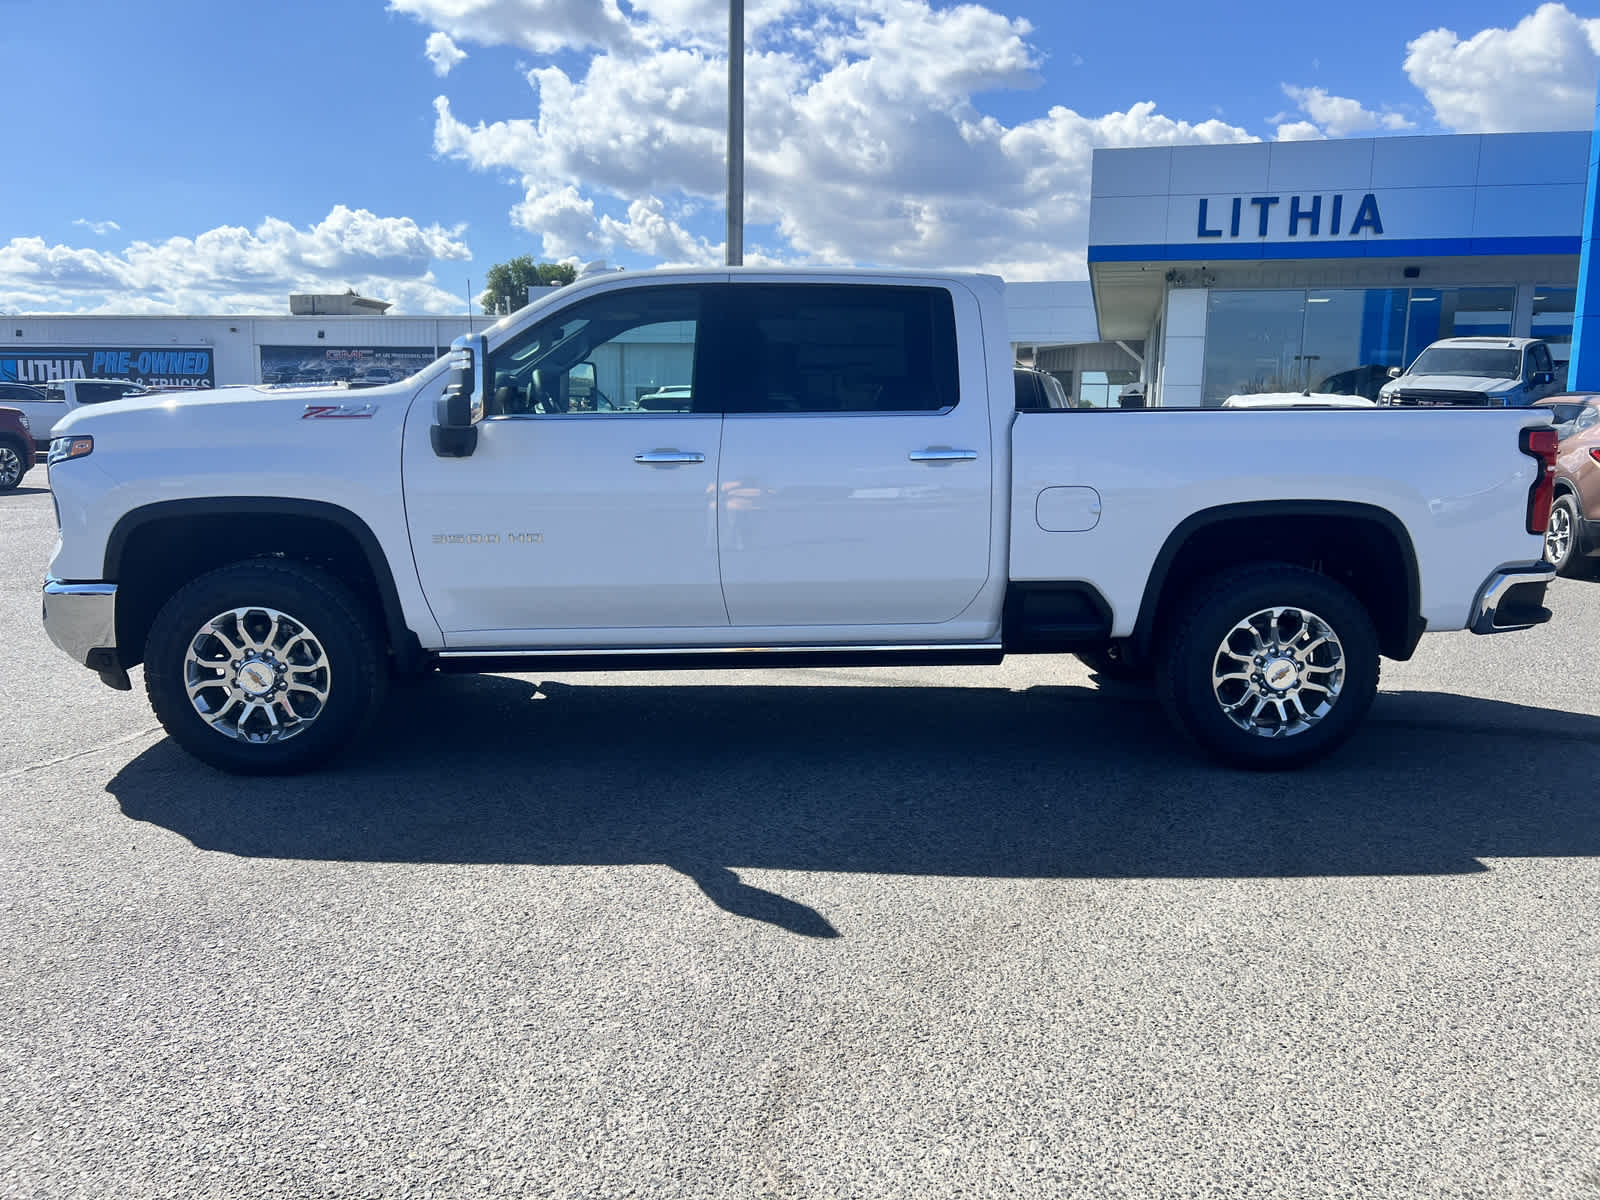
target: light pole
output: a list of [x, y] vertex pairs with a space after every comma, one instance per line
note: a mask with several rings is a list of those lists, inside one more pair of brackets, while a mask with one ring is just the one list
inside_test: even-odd
[[744, 51], [744, 0], [730, 0], [729, 37], [726, 250], [726, 264], [732, 266], [742, 265], [744, 189], [743, 168], [744, 134], [743, 65]]

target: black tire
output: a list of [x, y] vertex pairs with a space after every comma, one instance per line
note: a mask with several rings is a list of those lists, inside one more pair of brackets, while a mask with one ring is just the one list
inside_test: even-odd
[[[311, 769], [329, 760], [367, 727], [382, 701], [386, 676], [374, 621], [342, 583], [312, 566], [283, 560], [251, 559], [201, 575], [174, 594], [155, 617], [145, 647], [145, 686], [152, 707], [172, 740], [208, 765], [235, 774], [286, 774]], [[197, 698], [229, 732], [221, 731], [191, 703], [187, 679], [210, 679], [206, 664], [215, 661], [216, 683]], [[268, 646], [249, 650], [230, 664], [228, 647], [252, 637]], [[272, 685], [259, 699], [272, 702], [271, 720], [264, 703], [244, 704], [245, 687]], [[272, 662], [256, 661], [247, 678], [246, 671], [232, 669], [243, 660], [270, 653]], [[197, 664], [191, 668], [187, 658], [192, 645], [197, 651]], [[245, 617], [212, 622], [244, 609]]]
[[1149, 683], [1155, 676], [1155, 665], [1149, 662], [1129, 662], [1120, 648], [1106, 647], [1076, 651], [1075, 656], [1094, 673], [1106, 680], [1128, 683]]
[[0, 492], [13, 490], [20, 484], [28, 469], [26, 464], [31, 456], [29, 450], [18, 441], [5, 437], [0, 439]]
[[1544, 558], [1563, 576], [1581, 575], [1586, 564], [1583, 556], [1578, 553], [1577, 543], [1581, 518], [1574, 496], [1570, 493], [1563, 493], [1555, 498], [1546, 537]]
[[[1296, 768], [1321, 758], [1349, 739], [1370, 708], [1380, 679], [1377, 636], [1368, 612], [1349, 590], [1328, 577], [1289, 564], [1263, 564], [1226, 571], [1202, 583], [1188, 596], [1160, 650], [1157, 678], [1161, 699], [1175, 725], [1208, 754], [1230, 765], [1260, 770]], [[1301, 666], [1300, 636], [1285, 638], [1296, 644], [1279, 654], [1253, 652], [1260, 643], [1239, 627], [1250, 617], [1279, 607], [1316, 617], [1336, 640], [1316, 645], [1321, 626], [1302, 624], [1310, 650]], [[1213, 681], [1219, 663], [1249, 673], [1249, 678], [1218, 683]], [[1295, 617], [1286, 614], [1268, 640], [1274, 644], [1297, 628]], [[1253, 723], [1245, 708], [1258, 715], [1259, 728], [1289, 730], [1271, 737], [1240, 726]], [[1266, 676], [1275, 672], [1285, 679], [1282, 691], [1272, 688]], [[1238, 698], [1239, 722], [1223, 710]], [[1342, 676], [1329, 666], [1330, 662], [1342, 666]], [[1224, 639], [1229, 639], [1231, 653], [1224, 653]], [[1260, 662], [1267, 674], [1253, 673]]]

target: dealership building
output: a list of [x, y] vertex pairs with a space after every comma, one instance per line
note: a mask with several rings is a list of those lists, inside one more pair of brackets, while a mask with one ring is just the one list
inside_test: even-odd
[[[1123, 392], [1139, 390], [1148, 406], [1213, 406], [1237, 392], [1301, 390], [1375, 396], [1390, 368], [1407, 365], [1430, 341], [1461, 333], [1545, 337], [1564, 370], [1572, 334], [1591, 135], [1587, 132], [1434, 136], [1097, 150], [1093, 156], [1086, 281], [1012, 283], [1006, 289], [1012, 340], [1019, 357], [1055, 374], [1079, 404], [1116, 405]], [[401, 376], [434, 359], [468, 326], [468, 317], [384, 316], [382, 303], [350, 297], [297, 297], [289, 316], [12, 316], [0, 318], [0, 378], [39, 383], [58, 375], [135, 377], [181, 387], [329, 379], [374, 383]]]
[[1432, 340], [1457, 334], [1545, 337], [1564, 372], [1572, 335], [1591, 136], [1586, 132], [1435, 136], [1103, 150], [1093, 155], [1087, 259], [1099, 340], [1141, 345], [1140, 375], [1152, 406], [1214, 406], [1236, 392], [1305, 390], [1374, 396], [1390, 368], [1407, 366]]

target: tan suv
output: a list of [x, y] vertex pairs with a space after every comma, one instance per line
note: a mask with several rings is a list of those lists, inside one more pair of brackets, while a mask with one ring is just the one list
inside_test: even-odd
[[1600, 555], [1600, 394], [1569, 393], [1538, 400], [1532, 407], [1551, 410], [1560, 439], [1556, 462], [1555, 497], [1546, 536], [1545, 558], [1563, 575], [1587, 573], [1593, 568], [1593, 556]]

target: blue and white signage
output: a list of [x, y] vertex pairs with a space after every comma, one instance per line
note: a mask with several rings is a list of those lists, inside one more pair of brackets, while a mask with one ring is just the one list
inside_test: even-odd
[[1198, 198], [1195, 236], [1199, 238], [1282, 237], [1358, 237], [1365, 232], [1382, 236], [1384, 229], [1376, 194], [1368, 192], [1348, 199], [1342, 192], [1327, 196], [1275, 195], [1237, 196], [1219, 201], [1214, 208], [1211, 198]]
[[42, 384], [57, 378], [104, 378], [127, 379], [154, 386], [201, 389], [215, 387], [215, 361], [211, 347], [121, 347], [59, 346], [55, 347], [0, 347], [0, 381]]
[[1576, 254], [1587, 189], [1588, 133], [1460, 135], [1105, 149], [1093, 152], [1087, 262], [1214, 262], [1261, 259], [1308, 260]]

